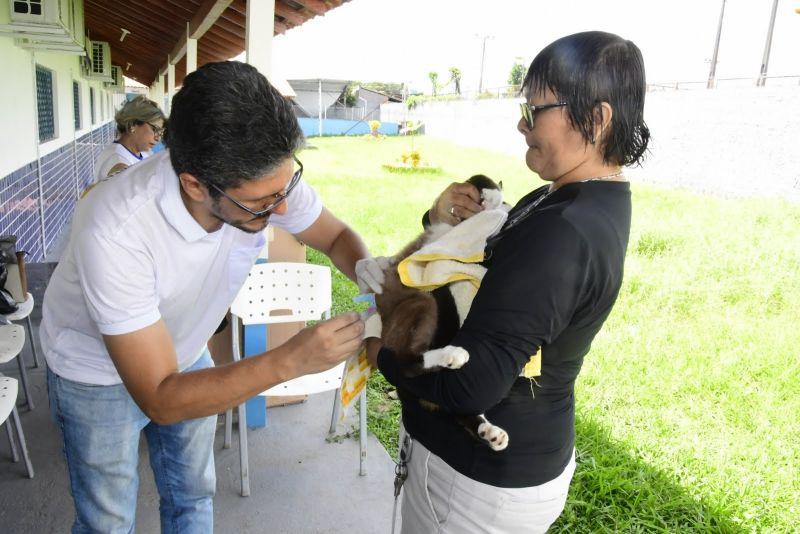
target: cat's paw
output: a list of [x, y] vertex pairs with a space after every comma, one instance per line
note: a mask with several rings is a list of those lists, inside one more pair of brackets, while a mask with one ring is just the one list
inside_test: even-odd
[[469, 359], [469, 354], [464, 348], [449, 345], [439, 349], [429, 350], [423, 354], [423, 364], [426, 369], [437, 367], [443, 367], [451, 369], [457, 369], [462, 367]]
[[491, 448], [495, 451], [502, 451], [507, 447], [509, 440], [507, 432], [498, 426], [493, 425], [487, 421], [480, 424], [478, 428], [478, 434], [480, 438], [486, 441], [490, 448]]
[[489, 210], [493, 209], [497, 209], [502, 204], [503, 198], [503, 191], [496, 189], [484, 189], [481, 194], [482, 198], [482, 204], [485, 209]]

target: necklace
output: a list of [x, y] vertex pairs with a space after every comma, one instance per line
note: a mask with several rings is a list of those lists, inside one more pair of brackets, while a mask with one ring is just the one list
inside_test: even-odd
[[577, 181], [580, 182], [597, 181], [610, 180], [623, 175], [623, 171], [621, 170], [617, 172], [612, 174], [602, 176], [598, 176], [585, 179]]
[[[527, 218], [532, 212], [539, 205], [556, 190], [549, 188], [534, 200], [528, 204], [512, 217], [507, 220], [499, 232], [487, 239], [487, 244], [485, 249], [484, 260], [490, 260], [494, 247], [504, 235], [509, 230]], [[607, 175], [592, 177], [577, 181], [578, 182], [599, 181], [610, 180], [622, 176], [624, 172], [620, 171]]]

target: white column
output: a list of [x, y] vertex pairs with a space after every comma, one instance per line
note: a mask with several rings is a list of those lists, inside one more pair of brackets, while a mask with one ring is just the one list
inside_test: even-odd
[[165, 82], [165, 74], [159, 74], [158, 79], [158, 92], [156, 101], [159, 107], [163, 109], [166, 106], [164, 100], [166, 83]]
[[187, 21], [186, 50], [186, 74], [193, 72], [197, 69], [197, 39], [190, 38], [189, 29], [189, 24]]
[[275, 0], [247, 1], [246, 20], [246, 34], [245, 38], [246, 52], [246, 62], [254, 66], [265, 76], [271, 80], [272, 60], [272, 47], [275, 10]]
[[163, 87], [162, 83], [164, 78], [160, 76], [155, 79], [153, 83], [150, 87], [149, 94], [149, 98], [157, 103], [161, 108], [162, 104], [163, 92]]
[[168, 95], [165, 112], [167, 116], [170, 114], [171, 105], [171, 101], [175, 93], [175, 66], [172, 62], [168, 60], [168, 68], [167, 72], [168, 86], [168, 90], [167, 95]]

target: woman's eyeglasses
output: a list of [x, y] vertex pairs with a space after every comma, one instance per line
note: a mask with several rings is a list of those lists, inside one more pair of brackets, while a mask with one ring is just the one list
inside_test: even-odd
[[534, 128], [535, 118], [538, 113], [545, 110], [557, 107], [566, 106], [567, 102], [540, 105], [538, 106], [523, 102], [520, 106], [522, 117], [524, 118], [529, 129]]
[[260, 218], [268, 214], [282, 204], [299, 182], [303, 173], [303, 165], [295, 156], [294, 161], [298, 164], [299, 168], [293, 175], [284, 191], [271, 195], [276, 199], [266, 207], [260, 210], [253, 210], [249, 208], [230, 196], [217, 186], [213, 184], [208, 184], [226, 198], [232, 202], [238, 207], [252, 215], [254, 219]]
[[165, 129], [166, 128], [157, 126], [149, 122], [146, 123], [150, 126], [152, 130], [155, 137], [161, 138], [163, 135]]

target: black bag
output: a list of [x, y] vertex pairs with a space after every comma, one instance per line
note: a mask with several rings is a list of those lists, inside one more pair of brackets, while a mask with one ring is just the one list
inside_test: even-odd
[[0, 236], [0, 263], [7, 264], [17, 264], [16, 247], [17, 238], [13, 235]]
[[4, 289], [8, 274], [6, 263], [0, 260], [0, 315], [7, 315], [16, 312], [18, 309], [18, 305], [10, 293]]

